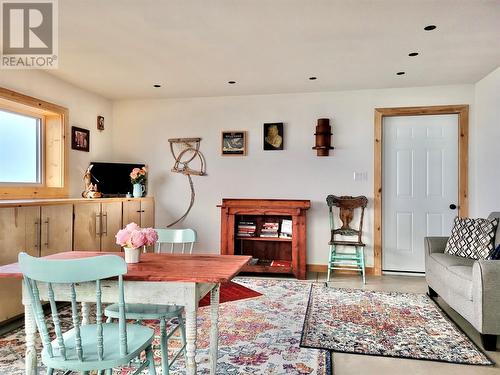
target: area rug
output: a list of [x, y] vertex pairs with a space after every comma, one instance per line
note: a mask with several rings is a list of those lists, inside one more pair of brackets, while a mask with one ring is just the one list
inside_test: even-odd
[[418, 359], [477, 365], [490, 365], [494, 364], [454, 323], [449, 320], [441, 309], [426, 295], [394, 292], [381, 292], [353, 289], [340, 289], [317, 284], [312, 286], [301, 339], [301, 347], [327, 349], [338, 352]]
[[[217, 374], [230, 375], [282, 374], [313, 375], [331, 375], [331, 354], [326, 350], [319, 350], [299, 347], [302, 328], [302, 318], [305, 314], [311, 284], [306, 282], [244, 278], [237, 278], [235, 283], [263, 295], [257, 297], [223, 303], [220, 305], [219, 328], [219, 352]], [[24, 374], [24, 330], [20, 329], [0, 339], [0, 374], [17, 375]], [[208, 351], [210, 326], [209, 307], [199, 308], [197, 350], [196, 358], [199, 374], [209, 374], [209, 355]], [[174, 364], [169, 374], [177, 375], [185, 373], [183, 358]], [[132, 368], [123, 368], [114, 371], [114, 375], [129, 375], [133, 373]], [[155, 361], [157, 365], [157, 374], [161, 374], [159, 349], [155, 349]], [[39, 375], [45, 374], [45, 369], [41, 365]], [[175, 350], [176, 345], [173, 341], [170, 349]], [[150, 326], [158, 327], [152, 322], [147, 322]], [[64, 319], [71, 318], [69, 313]]]

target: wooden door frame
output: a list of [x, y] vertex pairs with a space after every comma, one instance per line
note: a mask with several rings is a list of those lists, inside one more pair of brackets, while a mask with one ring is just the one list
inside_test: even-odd
[[384, 108], [375, 108], [374, 127], [374, 275], [382, 275], [382, 187], [382, 154], [383, 146], [382, 141], [383, 121], [384, 117], [401, 116], [438, 115], [453, 114], [458, 114], [458, 129], [459, 133], [458, 146], [458, 157], [459, 179], [458, 183], [459, 191], [458, 202], [459, 210], [458, 214], [463, 217], [468, 215], [468, 149], [469, 105], [451, 105], [408, 107]]

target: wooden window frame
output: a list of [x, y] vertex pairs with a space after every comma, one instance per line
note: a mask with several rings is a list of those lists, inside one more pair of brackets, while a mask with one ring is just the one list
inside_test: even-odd
[[69, 170], [68, 160], [69, 156], [68, 129], [69, 112], [67, 108], [0, 87], [0, 109], [26, 115], [42, 118], [41, 131], [41, 183], [27, 184], [5, 183], [0, 185], [0, 199], [58, 198], [65, 198], [69, 196]]
[[458, 167], [459, 171], [458, 192], [458, 215], [464, 217], [468, 215], [468, 159], [469, 117], [469, 105], [449, 105], [433, 106], [411, 107], [385, 108], [376, 108], [374, 122], [374, 248], [374, 274], [378, 276], [382, 275], [382, 188], [382, 161], [383, 139], [382, 135], [383, 129], [383, 118], [393, 116], [410, 116], [433, 115], [458, 114]]

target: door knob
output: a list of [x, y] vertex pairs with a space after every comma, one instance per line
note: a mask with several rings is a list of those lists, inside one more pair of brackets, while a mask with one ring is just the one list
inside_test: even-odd
[[460, 208], [455, 204], [450, 204], [449, 207], [451, 210], [456, 210], [454, 209]]

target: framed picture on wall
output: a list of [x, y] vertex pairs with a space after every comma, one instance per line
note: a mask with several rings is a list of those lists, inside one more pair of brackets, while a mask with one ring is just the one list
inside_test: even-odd
[[102, 116], [97, 116], [97, 129], [100, 130], [104, 130], [104, 117]]
[[81, 128], [73, 126], [71, 128], [71, 145], [72, 149], [82, 151], [89, 152], [90, 136], [90, 130]]
[[245, 156], [247, 152], [246, 147], [246, 131], [222, 131], [221, 138], [221, 154], [224, 156]]
[[283, 123], [265, 123], [263, 129], [263, 145], [264, 150], [283, 150], [284, 138]]

